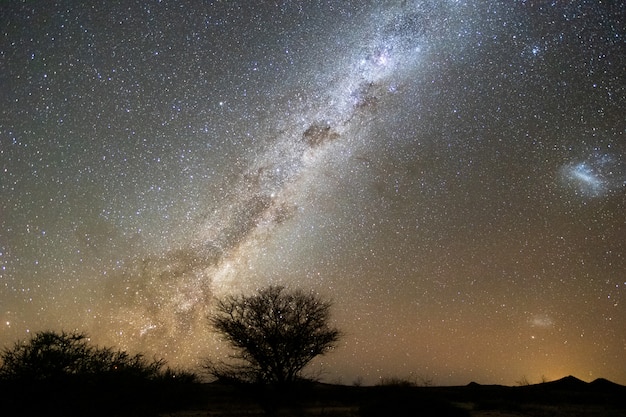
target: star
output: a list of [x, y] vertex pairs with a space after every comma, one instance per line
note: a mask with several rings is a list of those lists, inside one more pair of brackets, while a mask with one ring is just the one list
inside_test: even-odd
[[626, 385], [623, 361], [626, 313], [623, 308], [626, 262], [626, 149], [623, 138], [624, 4], [612, 2], [395, 1], [371, 2], [199, 2], [186, 8], [171, 0], [126, 4], [102, 2], [87, 8], [76, 0], [67, 0], [61, 7], [54, 2], [4, 2], [1, 7], [0, 62], [0, 319], [0, 346], [9, 345], [40, 330], [84, 330], [95, 343], [164, 358], [173, 366], [193, 369], [203, 358], [229, 354], [206, 322], [218, 297], [253, 292], [272, 284], [312, 291], [333, 302], [332, 318], [346, 335], [340, 347], [323, 361], [328, 379], [359, 380], [365, 384], [427, 370], [435, 384], [514, 383], [523, 374], [529, 378], [598, 375]]

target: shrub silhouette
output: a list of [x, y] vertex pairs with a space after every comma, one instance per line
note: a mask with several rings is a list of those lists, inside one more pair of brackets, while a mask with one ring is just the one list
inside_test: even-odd
[[271, 286], [253, 295], [230, 296], [218, 301], [214, 315], [210, 319], [212, 325], [236, 351], [233, 357], [238, 363], [214, 363], [207, 361], [204, 368], [213, 376], [220, 379], [251, 382], [270, 383], [281, 385], [292, 383], [302, 378], [302, 370], [314, 357], [324, 354], [334, 347], [341, 334], [336, 328], [331, 327], [329, 323], [331, 303], [324, 301], [315, 295], [296, 290], [289, 292], [280, 286]]
[[[131, 355], [124, 351], [92, 346], [85, 333], [44, 331], [35, 334], [30, 340], [16, 342], [13, 347], [4, 349], [0, 354], [0, 389], [4, 413], [18, 415], [38, 415], [45, 411], [46, 415], [121, 415], [127, 413], [135, 415], [142, 414], [137, 410], [166, 406], [175, 406], [176, 402], [170, 396], [161, 394], [180, 392], [175, 387], [197, 381], [194, 374], [164, 368], [165, 362], [157, 359], [149, 360], [140, 354]], [[145, 399], [156, 398], [151, 404]]]
[[82, 333], [58, 333], [51, 331], [44, 331], [36, 334], [27, 342], [18, 342], [11, 348], [5, 348], [0, 355], [2, 362], [0, 369], [0, 379], [13, 382], [26, 381], [32, 382], [39, 381], [58, 382], [59, 380], [71, 378], [102, 378], [113, 375], [148, 379], [156, 377], [164, 365], [164, 361], [160, 360], [147, 361], [143, 355], [139, 354], [132, 356], [123, 351], [116, 351], [110, 348], [101, 348], [90, 346], [88, 336]]

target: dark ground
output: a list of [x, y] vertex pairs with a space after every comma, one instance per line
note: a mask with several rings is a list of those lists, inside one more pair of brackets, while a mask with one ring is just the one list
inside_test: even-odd
[[570, 376], [557, 381], [533, 385], [510, 387], [505, 386], [472, 384], [455, 387], [417, 387], [401, 381], [390, 385], [367, 387], [333, 385], [310, 382], [283, 388], [263, 386], [188, 383], [174, 384], [116, 384], [96, 390], [88, 384], [30, 387], [0, 386], [0, 416], [82, 416], [193, 417], [276, 416], [385, 417], [432, 416], [455, 417], [520, 417], [527, 416], [550, 417], [626, 417], [626, 387], [601, 379], [587, 383]]
[[191, 417], [210, 416], [321, 416], [344, 417], [352, 416], [369, 417], [439, 416], [456, 417], [517, 417], [528, 416], [551, 417], [580, 417], [584, 416], [611, 417], [626, 417], [626, 387], [600, 379], [589, 384], [572, 377], [567, 377], [557, 381], [533, 385], [513, 387], [472, 384], [456, 387], [418, 387], [400, 384], [387, 386], [359, 387], [319, 384], [309, 384], [282, 391], [268, 388], [235, 387], [216, 384], [203, 385], [204, 399], [194, 407], [181, 411], [160, 414], [162, 416]]

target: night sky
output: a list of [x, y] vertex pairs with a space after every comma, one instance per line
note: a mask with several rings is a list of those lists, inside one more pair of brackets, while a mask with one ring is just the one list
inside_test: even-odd
[[206, 320], [216, 296], [252, 292], [273, 283], [312, 291], [333, 302], [333, 321], [345, 334], [337, 350], [314, 362], [309, 371], [330, 382], [374, 384], [382, 377], [428, 378], [436, 384], [497, 383], [513, 385], [524, 376], [532, 383], [571, 374], [588, 381], [601, 376], [626, 385], [626, 4], [621, 1], [441, 0], [373, 1], [72, 1], [2, 1], [0, 11], [0, 346], [7, 346], [40, 330], [85, 330], [95, 343], [166, 358], [171, 366], [193, 367], [204, 357], [220, 358], [229, 353]]

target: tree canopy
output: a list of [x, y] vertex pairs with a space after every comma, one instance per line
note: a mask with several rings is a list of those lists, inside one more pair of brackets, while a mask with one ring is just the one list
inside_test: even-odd
[[293, 382], [302, 377], [301, 373], [306, 366], [316, 356], [325, 354], [335, 346], [342, 333], [330, 325], [330, 310], [332, 304], [311, 293], [306, 293], [299, 290], [287, 291], [283, 286], [271, 286], [252, 295], [232, 295], [218, 301], [210, 321], [214, 328], [235, 350], [233, 357], [238, 362], [229, 364], [221, 363], [216, 365], [209, 362], [206, 367], [213, 376], [219, 378], [232, 378], [248, 381], [283, 384]]

